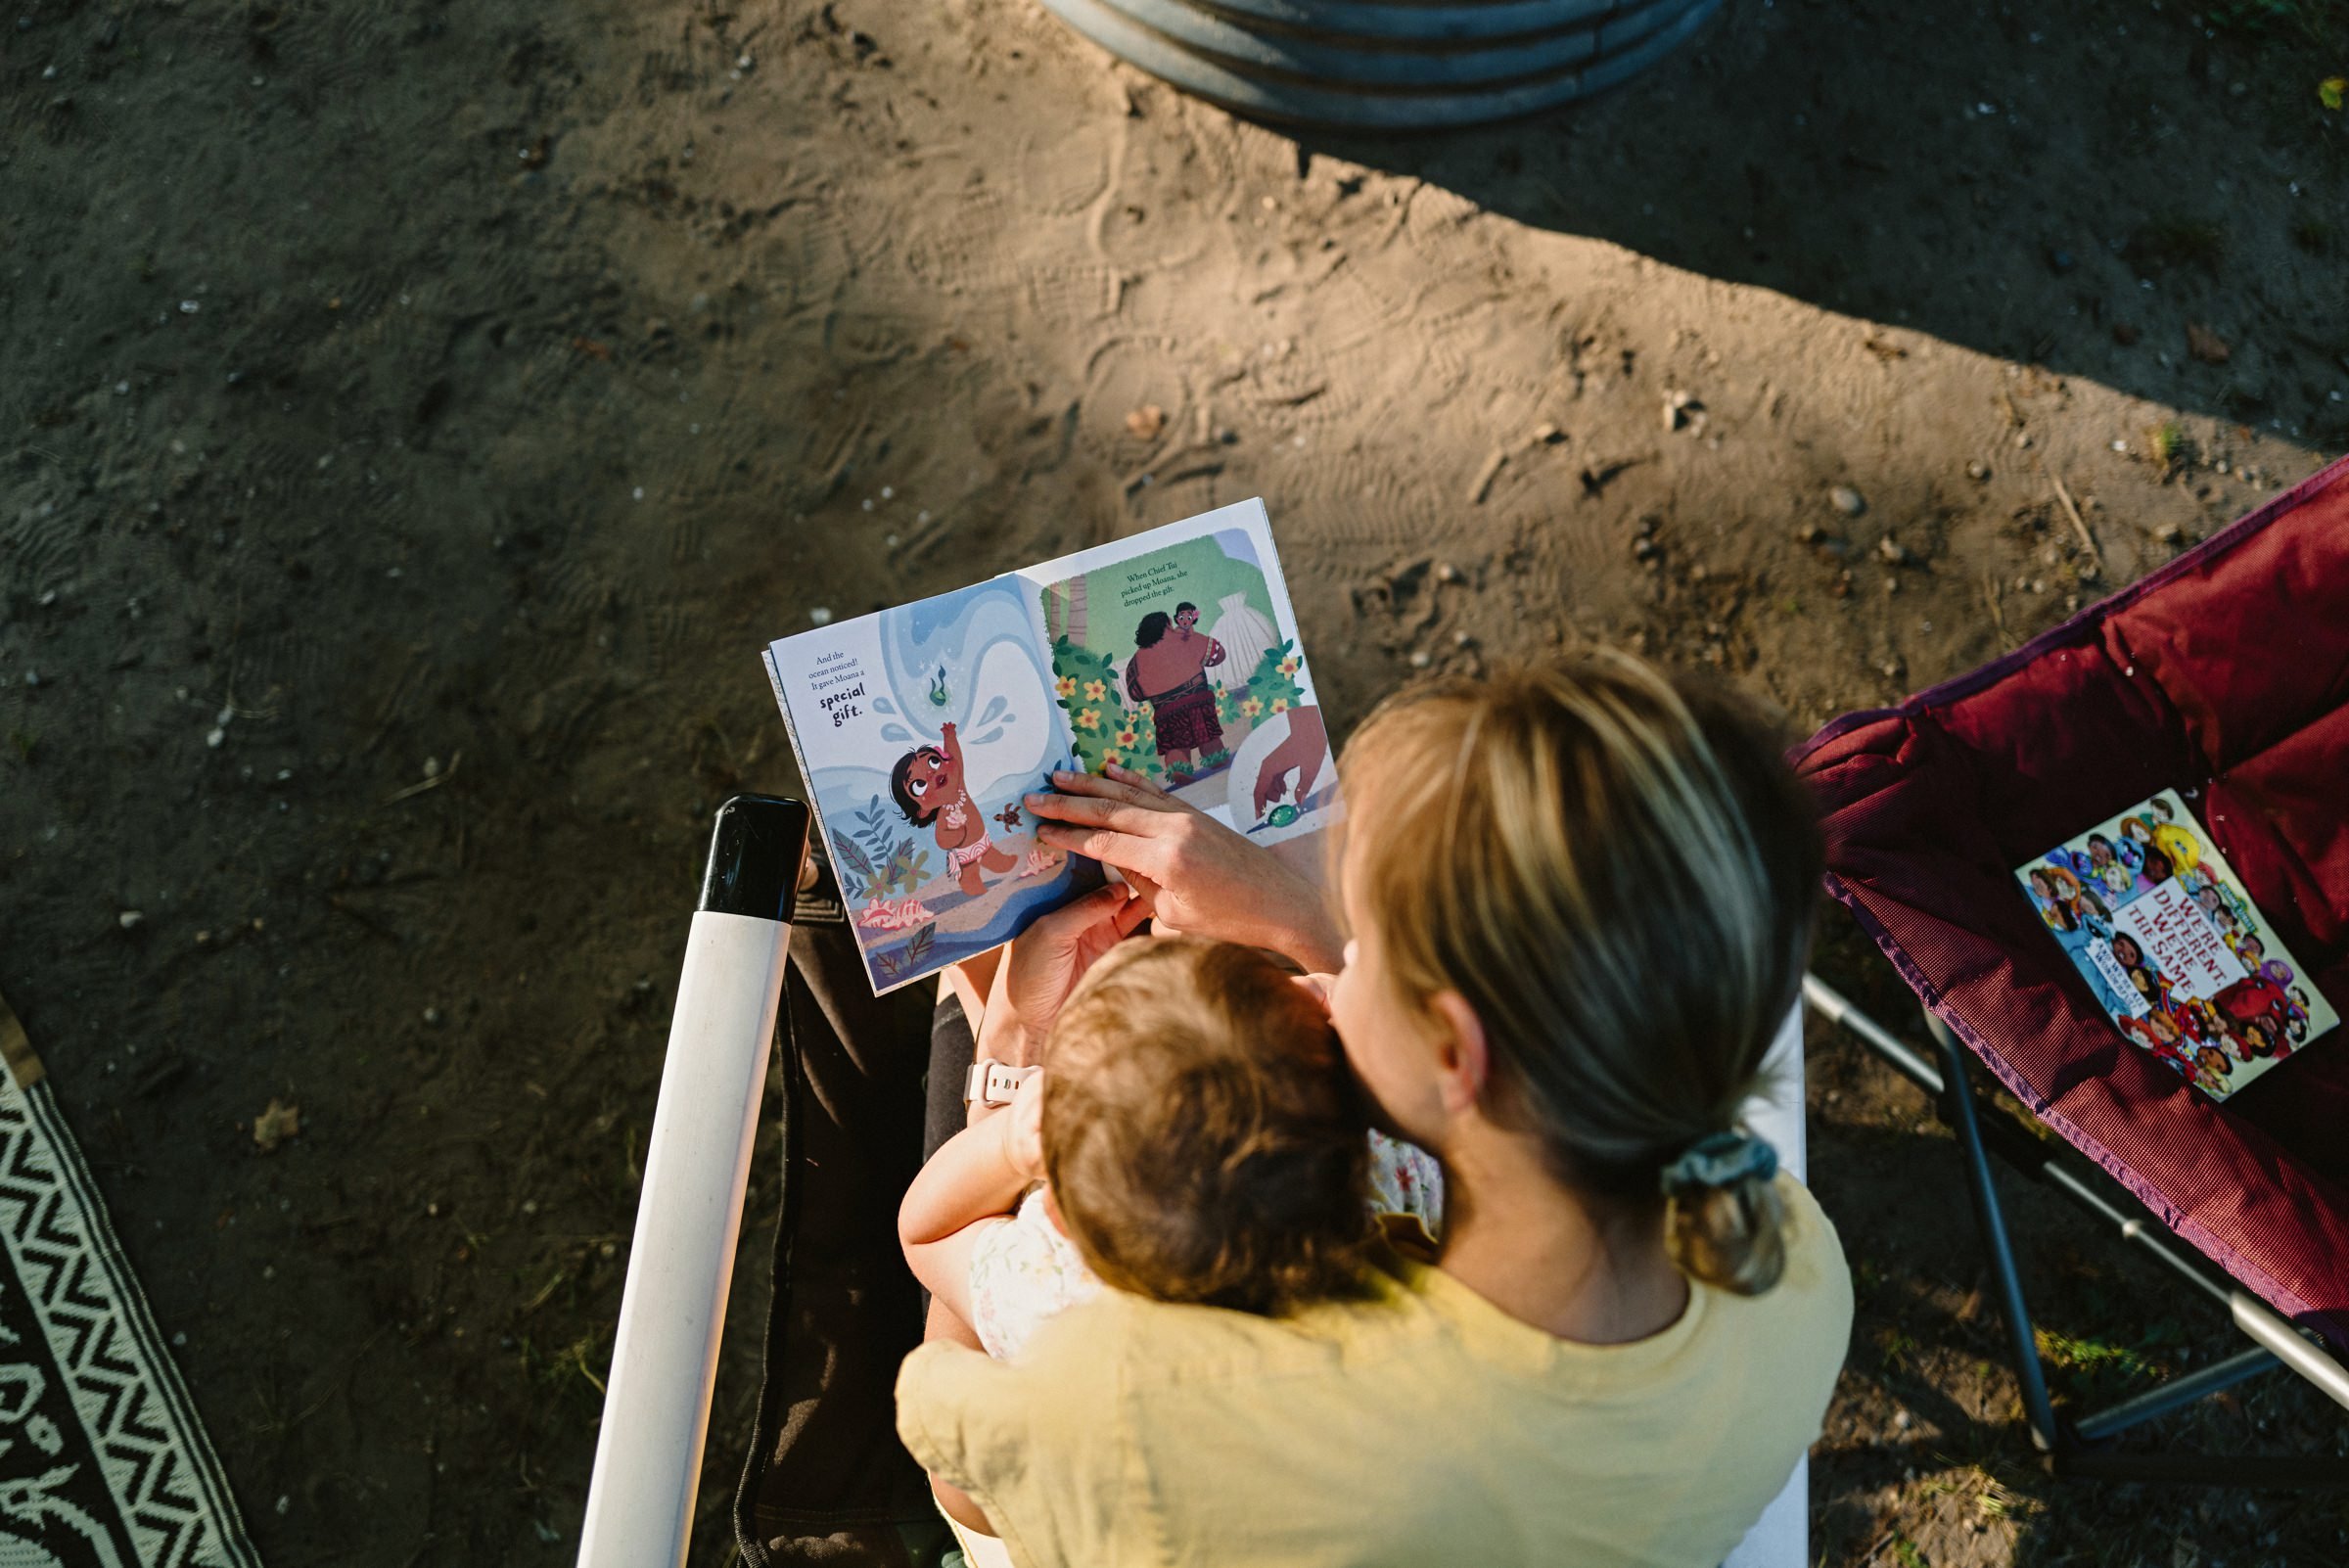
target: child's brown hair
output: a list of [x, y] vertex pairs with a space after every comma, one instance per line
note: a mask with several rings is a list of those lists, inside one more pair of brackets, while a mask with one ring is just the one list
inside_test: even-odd
[[1183, 937], [1124, 943], [1096, 964], [1054, 1023], [1047, 1046], [1041, 1130], [1046, 1172], [1064, 1226], [1092, 1270], [1114, 1287], [1161, 1301], [1209, 1305], [1276, 1316], [1308, 1302], [1363, 1293], [1372, 1236], [1366, 1209], [1366, 1115], [1323, 1008], [1266, 957], [1248, 948]]

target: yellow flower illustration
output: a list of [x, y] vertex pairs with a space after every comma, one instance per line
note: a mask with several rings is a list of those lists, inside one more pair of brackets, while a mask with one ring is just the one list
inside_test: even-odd
[[1286, 659], [1277, 667], [1279, 673], [1286, 675], [1293, 675], [1299, 668], [1299, 660], [1293, 656]]
[[1270, 705], [1270, 713], [1276, 715], [1286, 712], [1290, 706], [1287, 698], [1274, 698]]
[[1102, 755], [1102, 761], [1104, 766], [1122, 764], [1125, 760], [1122, 754], [1115, 750], [1107, 750]]
[[1098, 680], [1091, 680], [1084, 683], [1083, 691], [1086, 701], [1099, 702], [1103, 700], [1106, 694], [1106, 684]]
[[1241, 713], [1251, 717], [1255, 717], [1263, 713], [1264, 706], [1260, 699], [1252, 696], [1243, 701], [1240, 705]]
[[1056, 683], [1056, 691], [1059, 696], [1064, 699], [1074, 696], [1077, 690], [1077, 682], [1073, 676], [1061, 676]]
[[1117, 739], [1120, 745], [1129, 747], [1133, 745], [1137, 739], [1136, 733], [1129, 728], [1122, 731], [1118, 734]]
[[1097, 710], [1087, 708], [1080, 712], [1076, 717], [1075, 722], [1079, 727], [1089, 730], [1098, 728], [1099, 715]]

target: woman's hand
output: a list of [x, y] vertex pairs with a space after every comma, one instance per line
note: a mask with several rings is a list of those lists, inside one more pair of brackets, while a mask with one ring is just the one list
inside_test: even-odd
[[1112, 884], [1039, 918], [1012, 943], [996, 972], [993, 992], [984, 1014], [977, 1041], [977, 1057], [1015, 1066], [1035, 1065], [1054, 1020], [1085, 971], [1114, 945], [1132, 933], [1149, 913], [1148, 905], [1129, 889]]
[[1180, 931], [1277, 950], [1308, 970], [1335, 971], [1343, 947], [1319, 888], [1266, 850], [1132, 772], [1113, 765], [1107, 777], [1059, 771], [1052, 776], [1059, 792], [1027, 795], [1024, 805], [1039, 820], [1038, 835], [1046, 844], [1113, 865], [1128, 879], [1157, 919]]

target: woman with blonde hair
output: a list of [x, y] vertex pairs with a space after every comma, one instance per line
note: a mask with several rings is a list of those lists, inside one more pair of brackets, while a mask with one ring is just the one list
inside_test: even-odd
[[[1044, 1324], [1018, 1361], [996, 1362], [951, 1344], [924, 1345], [898, 1378], [899, 1434], [935, 1478], [969, 1495], [1025, 1568], [1131, 1563], [1713, 1565], [1736, 1545], [1817, 1435], [1850, 1333], [1850, 1280], [1831, 1224], [1765, 1144], [1735, 1124], [1800, 984], [1820, 862], [1811, 807], [1766, 733], [1732, 703], [1615, 655], [1403, 692], [1362, 724], [1339, 763], [1350, 816], [1339, 871], [1345, 942], [1313, 888], [1235, 833], [1131, 778], [1073, 779], [1028, 803], [1056, 846], [1114, 863], [1163, 925], [1279, 950], [1319, 980], [1352, 1071], [1388, 1126], [1438, 1155], [1448, 1183], [1443, 1247], [1431, 1264], [1387, 1257], [1371, 1293], [1268, 1318], [1107, 1294]], [[1015, 947], [977, 1041], [982, 1057], [1018, 1063], [1031, 1053], [1109, 922], [1133, 923], [1112, 895], [1039, 925]]]

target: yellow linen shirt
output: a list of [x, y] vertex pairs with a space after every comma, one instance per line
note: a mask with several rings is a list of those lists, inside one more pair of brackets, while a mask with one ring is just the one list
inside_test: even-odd
[[1214, 1563], [1268, 1568], [1539, 1564], [1548, 1568], [1713, 1568], [1744, 1535], [1816, 1437], [1848, 1343], [1853, 1307], [1849, 1275], [1834, 1229], [1804, 1187], [1781, 1176], [1790, 1220], [1786, 1272], [1773, 1290], [1754, 1299], [1696, 1285], [1681, 1318], [1653, 1337], [1614, 1347], [1566, 1342], [1512, 1318], [1442, 1271], [1403, 1263], [1376, 1301], [1322, 1305], [1282, 1320], [1106, 1293], [1041, 1325], [1018, 1362], [999, 1362], [951, 1344], [927, 1344], [906, 1360], [897, 1386], [898, 1433], [924, 1468], [963, 1488], [988, 1512], [1020, 1568], [1156, 1568]]

